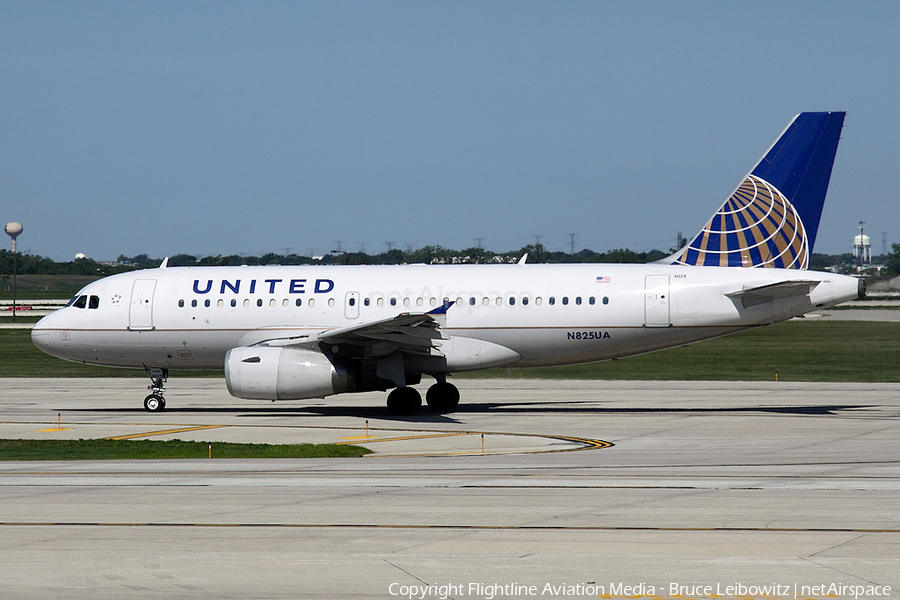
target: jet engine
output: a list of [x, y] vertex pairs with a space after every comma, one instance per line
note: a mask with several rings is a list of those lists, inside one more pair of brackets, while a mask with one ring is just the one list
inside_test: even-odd
[[238, 347], [227, 352], [225, 360], [225, 376], [228, 389], [233, 396], [245, 399], [288, 400], [318, 398], [353, 390], [355, 386], [352, 368], [341, 361], [315, 350], [260, 346], [256, 347]]

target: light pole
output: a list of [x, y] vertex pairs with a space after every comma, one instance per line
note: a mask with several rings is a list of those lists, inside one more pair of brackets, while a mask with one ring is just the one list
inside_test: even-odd
[[5, 231], [11, 238], [11, 246], [13, 257], [13, 301], [12, 314], [13, 320], [15, 323], [16, 315], [16, 296], [17, 288], [16, 275], [17, 271], [16, 240], [17, 236], [22, 233], [23, 229], [22, 224], [15, 222], [10, 222], [5, 227]]

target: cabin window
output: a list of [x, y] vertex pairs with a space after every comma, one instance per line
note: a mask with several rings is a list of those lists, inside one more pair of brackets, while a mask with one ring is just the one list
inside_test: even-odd
[[536, 306], [540, 306], [542, 303], [542, 298], [538, 296], [538, 297], [535, 298], [535, 304]]
[[555, 297], [552, 296], [548, 298], [548, 302], [551, 306], [554, 305], [555, 305]]
[[377, 302], [377, 306], [382, 307], [384, 303], [384, 299], [382, 298], [378, 298], [376, 304]]
[[248, 307], [250, 306], [250, 300], [248, 299], [244, 299], [242, 303], [243, 307], [247, 308]]
[[211, 306], [211, 302], [210, 299], [206, 299], [204, 303], [204, 306], [208, 308]]
[[195, 299], [193, 299], [191, 303], [192, 308], [196, 308], [198, 305], [198, 301]]
[[433, 297], [432, 296], [429, 300], [429, 302], [432, 307], [436, 306], [437, 303], [437, 299]]
[[301, 298], [297, 298], [295, 301], [295, 306], [299, 307], [302, 306], [302, 300]]
[[396, 306], [397, 304], [397, 298], [393, 297], [390, 300], [390, 305], [392, 306]]
[[502, 306], [502, 297], [498, 296], [496, 299], [496, 305], [498, 306]]
[[524, 305], [528, 305], [529, 301], [528, 297], [526, 296], [521, 299], [521, 303]]
[[223, 299], [218, 299], [217, 304], [217, 305], [219, 308], [224, 307], [224, 301]]
[[595, 297], [591, 296], [588, 301], [590, 305], [595, 305]]
[[263, 303], [262, 299], [258, 299], [257, 302], [257, 307], [262, 307], [263, 305]]
[[603, 297], [602, 301], [603, 305], [608, 305], [609, 303], [609, 298], [607, 297]]
[[269, 306], [272, 308], [276, 307], [277, 301], [276, 303], [276, 299], [272, 298], [269, 302]]
[[490, 303], [490, 299], [486, 296], [485, 296], [482, 301], [483, 305], [485, 306], [489, 306]]
[[183, 308], [185, 304], [184, 300], [183, 299], [179, 299], [178, 304], [179, 308]]
[[237, 306], [237, 302], [236, 299], [232, 299], [230, 305], [231, 303], [231, 307], [235, 307]]
[[567, 296], [564, 296], [562, 299], [562, 304], [564, 305], [568, 305], [568, 301], [569, 301]]
[[329, 307], [333, 307], [335, 305], [335, 301], [333, 298], [329, 298], [328, 301], [328, 305]]
[[417, 297], [416, 304], [418, 306], [423, 306], [424, 302], [424, 299], [420, 297], [418, 299]]
[[370, 307], [370, 300], [368, 297], [364, 299], [364, 306], [368, 307], [369, 305]]
[[404, 298], [403, 301], [403, 305], [407, 307], [410, 305], [410, 299], [408, 298]]
[[289, 301], [286, 297], [284, 300], [283, 298], [282, 305], [284, 307], [289, 307]]
[[352, 307], [356, 305], [356, 300], [354, 297], [350, 297], [348, 301], [349, 306]]
[[579, 296], [575, 298], [575, 304], [577, 305], [581, 305], [582, 303], [582, 298]]
[[314, 298], [310, 298], [307, 303], [307, 305], [311, 308], [315, 306], [315, 300]]
[[514, 306], [516, 301], [514, 296], [510, 296], [509, 299], [509, 304], [510, 306]]

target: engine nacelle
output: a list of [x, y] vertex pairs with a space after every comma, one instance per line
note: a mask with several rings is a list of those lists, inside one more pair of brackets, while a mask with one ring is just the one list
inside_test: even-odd
[[319, 398], [352, 390], [353, 376], [347, 366], [330, 358], [318, 351], [276, 347], [245, 347], [228, 350], [225, 359], [225, 376], [228, 389], [233, 396], [244, 399], [289, 400]]

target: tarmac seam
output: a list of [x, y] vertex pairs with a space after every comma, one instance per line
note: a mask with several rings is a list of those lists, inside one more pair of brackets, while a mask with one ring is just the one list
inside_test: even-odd
[[335, 524], [293, 523], [180, 523], [162, 522], [156, 523], [124, 522], [0, 522], [0, 527], [44, 527], [175, 528], [285, 528], [308, 529], [360, 529], [436, 530], [559, 531], [644, 531], [667, 532], [749, 532], [772, 533], [849, 533], [872, 534], [900, 534], [900, 529], [830, 528], [770, 527], [703, 527], [627, 526], [551, 526], [529, 525], [464, 525], [460, 524], [438, 525], [349, 523]]

